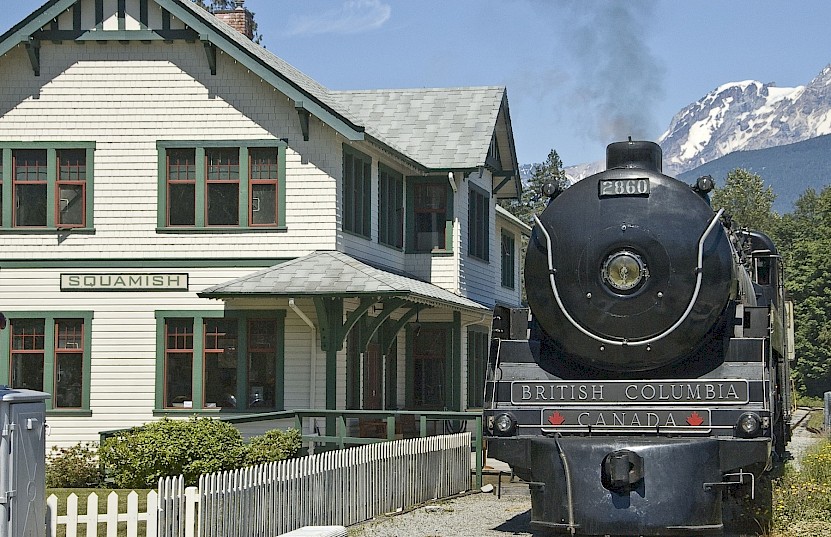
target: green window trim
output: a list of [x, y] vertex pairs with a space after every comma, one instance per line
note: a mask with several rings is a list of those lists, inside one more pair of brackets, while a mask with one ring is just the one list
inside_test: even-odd
[[[406, 201], [405, 224], [406, 228], [405, 241], [405, 253], [449, 254], [453, 253], [454, 199], [454, 193], [448, 181], [446, 176], [407, 176], [406, 181]], [[445, 247], [421, 250], [417, 248], [416, 237], [415, 210], [415, 185], [433, 185], [443, 187], [446, 197], [444, 239]]]
[[371, 157], [354, 149], [344, 143], [343, 148], [343, 167], [342, 172], [343, 178], [342, 183], [343, 187], [342, 206], [342, 230], [365, 239], [371, 239], [372, 195], [372, 161]]
[[469, 188], [468, 207], [468, 256], [472, 257], [484, 262], [489, 262], [490, 244], [490, 197], [486, 191], [475, 185], [471, 184]]
[[512, 233], [502, 230], [501, 235], [501, 287], [513, 290], [516, 288], [516, 244], [515, 237]]
[[[208, 233], [286, 231], [286, 151], [288, 147], [286, 141], [275, 139], [257, 140], [216, 140], [206, 141], [184, 140], [163, 140], [157, 141], [158, 168], [157, 172], [158, 182], [157, 233]], [[239, 174], [238, 225], [226, 226], [208, 226], [205, 221], [206, 189], [206, 172], [205, 151], [218, 148], [232, 148], [239, 149]], [[168, 208], [167, 173], [167, 152], [171, 149], [195, 149], [195, 224], [191, 226], [172, 226], [167, 224]], [[273, 225], [250, 224], [250, 181], [249, 150], [255, 148], [273, 148], [278, 149], [277, 222]]]
[[[156, 310], [156, 349], [155, 394], [154, 415], [167, 415], [203, 413], [207, 414], [260, 412], [265, 409], [225, 409], [202, 408], [204, 380], [204, 319], [235, 319], [237, 323], [238, 344], [236, 397], [238, 401], [246, 400], [247, 361], [248, 349], [248, 321], [260, 319], [273, 319], [277, 322], [276, 339], [274, 407], [264, 410], [269, 411], [284, 410], [285, 387], [285, 310]], [[193, 330], [192, 393], [193, 408], [176, 409], [165, 407], [164, 402], [165, 376], [165, 325], [166, 319], [193, 319]]]
[[378, 243], [402, 251], [404, 247], [404, 214], [406, 210], [404, 203], [404, 179], [402, 174], [384, 165], [379, 163], [378, 170]]
[[489, 335], [488, 330], [480, 327], [469, 327], [467, 331], [467, 409], [473, 408], [478, 409], [483, 408], [483, 404], [485, 373], [489, 350]]
[[[69, 142], [63, 141], [39, 142], [0, 141], [0, 193], [2, 201], [0, 205], [0, 233], [33, 234], [48, 232], [73, 233], [87, 233], [94, 232], [94, 154], [97, 143], [88, 141]], [[41, 227], [13, 226], [14, 196], [13, 155], [14, 150], [45, 150], [47, 160], [46, 225]], [[59, 226], [56, 222], [56, 195], [58, 181], [57, 152], [66, 148], [86, 151], [85, 161], [86, 171], [84, 189], [84, 226]]]
[[[55, 332], [54, 328], [56, 319], [82, 319], [83, 327], [82, 382], [81, 408], [54, 408], [54, 397], [45, 400], [47, 415], [75, 416], [79, 417], [91, 415], [90, 405], [91, 339], [93, 311], [85, 311], [70, 310], [65, 311], [10, 311], [4, 312], [10, 323], [20, 319], [44, 319], [44, 385], [44, 392], [53, 393], [54, 387], [56, 358], [55, 353]], [[11, 343], [12, 331], [8, 328], [0, 332], [0, 351], [2, 355], [0, 362], [0, 384], [11, 385], [10, 363], [11, 355]]]

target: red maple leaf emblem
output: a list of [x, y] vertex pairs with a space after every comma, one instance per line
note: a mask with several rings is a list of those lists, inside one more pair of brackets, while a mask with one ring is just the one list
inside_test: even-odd
[[548, 417], [548, 422], [556, 426], [562, 425], [566, 421], [564, 416], [557, 411], [556, 410], [553, 414]]
[[685, 420], [688, 424], [695, 427], [700, 426], [705, 420], [695, 411]]

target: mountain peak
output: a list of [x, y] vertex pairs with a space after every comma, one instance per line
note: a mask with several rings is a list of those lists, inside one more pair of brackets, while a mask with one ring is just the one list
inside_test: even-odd
[[758, 149], [792, 143], [831, 133], [831, 63], [807, 85], [790, 88], [781, 88], [772, 83], [764, 83], [754, 80], [732, 82], [719, 86], [697, 101], [687, 106], [673, 117], [668, 130], [657, 140], [664, 150], [665, 160], [664, 168], [667, 173], [677, 174], [736, 151]]

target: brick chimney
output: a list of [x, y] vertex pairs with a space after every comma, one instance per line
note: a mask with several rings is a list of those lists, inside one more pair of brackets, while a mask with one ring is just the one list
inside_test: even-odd
[[218, 18], [238, 31], [249, 39], [253, 39], [254, 35], [254, 23], [253, 14], [244, 7], [244, 0], [234, 0], [235, 6], [234, 10], [218, 10], [213, 14]]

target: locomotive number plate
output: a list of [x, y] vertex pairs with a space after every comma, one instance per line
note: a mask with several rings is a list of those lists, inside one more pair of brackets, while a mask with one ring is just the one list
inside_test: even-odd
[[650, 192], [650, 182], [648, 178], [635, 178], [629, 179], [603, 180], [599, 181], [599, 197], [630, 196], [648, 196]]

